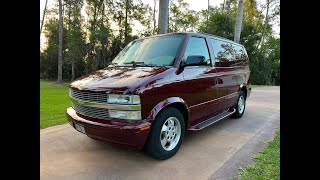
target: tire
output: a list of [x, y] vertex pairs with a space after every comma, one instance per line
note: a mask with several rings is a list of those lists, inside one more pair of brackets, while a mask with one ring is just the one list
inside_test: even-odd
[[[157, 159], [164, 160], [169, 158], [176, 154], [180, 147], [184, 138], [185, 132], [185, 124], [183, 116], [181, 112], [177, 109], [173, 107], [168, 107], [159, 113], [152, 124], [151, 132], [150, 133], [148, 139], [146, 143], [145, 150], [153, 157]], [[178, 129], [180, 124], [180, 130]], [[178, 136], [180, 131], [180, 137]]]
[[[240, 90], [238, 99], [234, 107], [236, 110], [236, 112], [230, 117], [237, 118], [241, 118], [243, 116], [245, 109], [246, 105], [246, 101], [245, 94], [242, 90], [241, 92]], [[242, 100], [243, 106], [239, 105], [241, 104], [240, 100], [241, 102]]]

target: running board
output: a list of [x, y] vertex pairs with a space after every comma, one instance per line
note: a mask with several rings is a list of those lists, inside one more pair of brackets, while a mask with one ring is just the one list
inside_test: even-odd
[[233, 108], [228, 111], [226, 111], [211, 118], [204, 121], [189, 128], [188, 130], [193, 131], [197, 131], [207, 127], [227, 117], [232, 115], [236, 110]]

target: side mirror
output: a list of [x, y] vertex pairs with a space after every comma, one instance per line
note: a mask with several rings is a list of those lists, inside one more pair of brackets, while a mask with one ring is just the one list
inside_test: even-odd
[[186, 60], [187, 61], [183, 61], [182, 66], [182, 67], [191, 66], [207, 65], [206, 61], [205, 63], [205, 58], [204, 56], [196, 55], [194, 56], [188, 56]]

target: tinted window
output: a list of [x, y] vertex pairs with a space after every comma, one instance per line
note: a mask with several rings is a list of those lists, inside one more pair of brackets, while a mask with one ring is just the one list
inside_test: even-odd
[[191, 37], [188, 42], [188, 44], [185, 51], [184, 58], [185, 59], [187, 59], [188, 56], [196, 56], [196, 55], [200, 56], [204, 56], [205, 58], [205, 62], [209, 65], [211, 64], [210, 59], [210, 58], [206, 42], [204, 38]]
[[214, 53], [215, 57], [215, 66], [219, 67], [227, 67], [231, 65], [234, 60], [234, 51], [235, 51], [231, 43], [226, 42], [215, 39], [210, 39]]
[[246, 54], [243, 48], [242, 47], [242, 46], [237, 45], [233, 45], [235, 50], [235, 60], [238, 61], [244, 61], [248, 58], [246, 58]]
[[235, 57], [235, 61], [237, 61], [232, 65], [237, 66], [242, 66], [247, 64], [248, 59], [245, 49], [241, 46], [233, 44]]
[[126, 48], [122, 50], [119, 54], [113, 61], [116, 65], [125, 66], [133, 66], [129, 63], [133, 61], [140, 62], [140, 65], [162, 66], [173, 65], [175, 58], [183, 38], [184, 37], [179, 35], [177, 36], [171, 36], [157, 37], [137, 40], [130, 43]]

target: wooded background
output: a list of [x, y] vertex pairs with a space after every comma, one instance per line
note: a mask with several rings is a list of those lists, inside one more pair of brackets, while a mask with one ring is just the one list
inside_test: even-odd
[[[106, 67], [121, 50], [131, 41], [138, 38], [154, 35], [158, 33], [157, 19], [156, 18], [157, 8], [144, 3], [140, 0], [49, 0], [55, 2], [56, 6], [49, 8], [46, 6], [40, 21], [40, 33], [45, 33], [45, 46], [40, 49], [40, 79], [61, 80], [70, 81], [94, 71]], [[252, 80], [252, 84], [263, 85], [280, 85], [280, 34], [275, 34], [271, 24], [275, 22], [280, 26], [280, 4], [279, 0], [266, 0], [265, 4], [258, 5], [256, 0], [241, 0], [243, 4], [242, 26], [241, 30], [240, 43], [244, 45], [249, 56]], [[225, 0], [220, 6], [216, 7], [208, 6], [207, 10], [195, 11], [190, 9], [189, 4], [181, 0], [169, 0], [169, 10], [168, 33], [177, 32], [205, 32], [234, 40], [235, 30], [237, 15], [239, 15], [238, 6], [239, 1], [235, 0]], [[139, 21], [143, 27], [143, 30], [139, 31], [137, 35], [133, 35], [132, 30], [134, 21]], [[58, 64], [60, 61], [62, 70], [62, 74], [58, 74]], [[80, 11], [85, 9], [85, 15]]]

